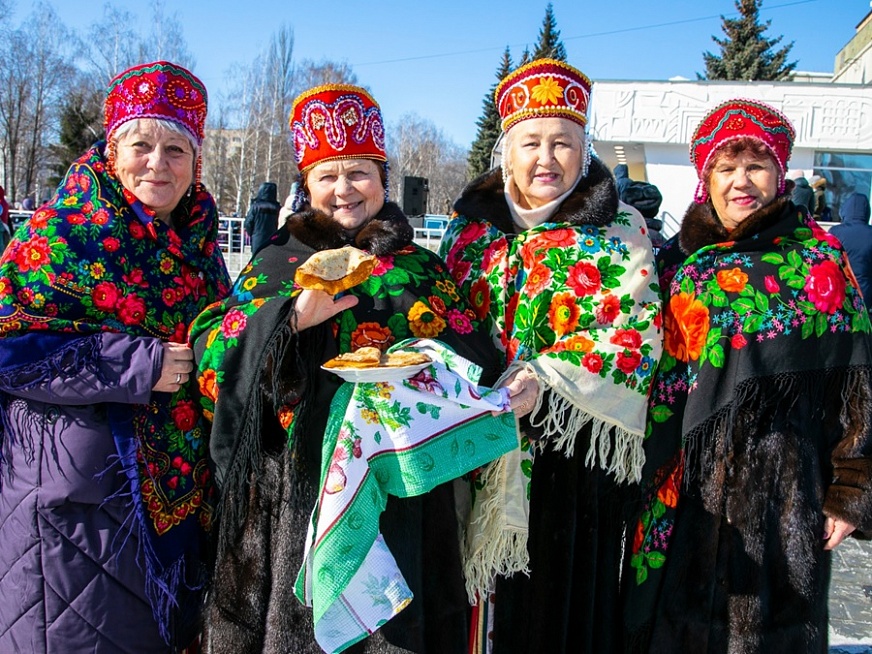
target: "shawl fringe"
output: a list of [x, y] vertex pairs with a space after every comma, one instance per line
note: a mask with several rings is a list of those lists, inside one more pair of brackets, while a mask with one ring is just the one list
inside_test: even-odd
[[[232, 459], [221, 485], [227, 491], [222, 493], [214, 513], [214, 521], [226, 524], [218, 530], [218, 552], [229, 550], [244, 527], [250, 497], [251, 475], [261, 468], [261, 463], [265, 454], [261, 437], [265, 395], [260, 384], [251, 384], [245, 404], [245, 418]], [[261, 365], [256, 368], [263, 371], [267, 362], [279, 362], [291, 339], [295, 338], [290, 322], [293, 309], [292, 302], [282, 308], [276, 327], [269, 336], [261, 358]], [[280, 366], [274, 365], [269, 380], [274, 390], [279, 383], [278, 373]]]
[[[610, 224], [618, 211], [619, 199], [614, 179], [607, 167], [596, 158], [592, 157], [587, 175], [580, 180], [571, 194], [563, 202], [557, 212], [548, 222], [565, 222], [574, 225], [589, 225], [604, 226]], [[506, 235], [517, 231], [513, 224], [512, 216], [504, 197], [504, 184], [501, 168], [495, 168], [470, 182], [455, 203], [454, 208], [461, 215], [486, 219]]]
[[[474, 604], [481, 598], [486, 598], [497, 576], [509, 577], [517, 573], [529, 574], [528, 531], [525, 524], [523, 528], [506, 525], [503, 520], [505, 491], [495, 492], [478, 504], [475, 509], [478, 516], [467, 525], [467, 533], [463, 541], [464, 574], [466, 590], [470, 604]], [[485, 487], [494, 485], [505, 486], [508, 468], [511, 464], [509, 457], [503, 456], [482, 468], [480, 475]], [[474, 543], [470, 534], [475, 534]]]
[[[18, 390], [30, 389], [56, 378], [67, 379], [74, 377], [87, 369], [102, 383], [107, 383], [105, 376], [99, 367], [102, 345], [102, 340], [99, 333], [72, 340], [41, 360], [4, 368], [0, 375], [0, 387]], [[0, 492], [3, 487], [3, 471], [7, 468], [5, 435], [14, 433], [8, 413], [11, 396], [5, 392], [0, 394]], [[32, 442], [25, 438], [20, 442], [27, 464], [33, 463], [34, 451]], [[51, 435], [51, 453], [57, 459], [57, 443], [51, 432], [47, 432]], [[34, 430], [39, 426], [33, 425]]]
[[[730, 403], [714, 413], [709, 418], [685, 432], [683, 438], [686, 455], [684, 480], [685, 485], [705, 473], [710, 462], [702, 458], [705, 452], [713, 453], [712, 438], [723, 438], [725, 451], [731, 451], [733, 444], [734, 428], [741, 420], [739, 412], [745, 412], [752, 423], [756, 423], [768, 411], [780, 406], [782, 414], [788, 414], [798, 401], [814, 402], [818, 412], [816, 419], [823, 419], [826, 409], [824, 400], [837, 392], [843, 401], [837, 420], [844, 427], [853, 426], [850, 450], [859, 448], [863, 438], [872, 430], [872, 372], [865, 365], [847, 368], [803, 373], [786, 373], [749, 379], [737, 385], [734, 397]], [[855, 457], [860, 452], [850, 451]]]
[[[145, 576], [144, 591], [160, 634], [167, 644], [183, 647], [189, 643], [173, 641], [178, 634], [175, 623], [193, 624], [197, 621], [195, 615], [180, 615], [178, 611], [185, 608], [179, 598], [182, 591], [196, 592], [205, 588], [207, 577], [205, 565], [199, 564], [196, 573], [197, 583], [189, 584], [188, 563], [184, 554], [167, 564], [163, 562], [154, 546], [148, 526], [149, 518], [146, 514], [145, 506], [133, 481], [139, 473], [135, 461], [125, 463], [121, 456], [115, 456], [103, 472], [98, 473], [97, 479], [110, 474], [123, 475], [125, 480], [117, 491], [103, 499], [103, 504], [116, 500], [125, 501], [128, 512], [113, 540], [112, 546], [115, 552], [119, 552], [128, 545], [130, 537], [137, 533], [137, 563]], [[188, 612], [192, 614], [200, 610], [200, 602], [185, 604]]]
[[[534, 448], [543, 449], [547, 440], [553, 442], [553, 448], [569, 458], [574, 454], [577, 436], [586, 425], [591, 425], [590, 443], [585, 458], [585, 465], [590, 468], [597, 466], [614, 475], [618, 482], [636, 482], [640, 481], [645, 458], [642, 437], [616, 425], [602, 420], [584, 411], [555, 392], [541, 394], [531, 414], [530, 425], [543, 430], [543, 438], [536, 441]], [[547, 411], [540, 410], [547, 396]]]

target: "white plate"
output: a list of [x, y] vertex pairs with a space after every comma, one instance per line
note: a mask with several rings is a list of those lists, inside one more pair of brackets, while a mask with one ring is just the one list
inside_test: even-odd
[[321, 366], [323, 370], [335, 374], [346, 381], [354, 383], [364, 383], [398, 381], [409, 378], [431, 365], [430, 362], [405, 366], [362, 368], [328, 368]]

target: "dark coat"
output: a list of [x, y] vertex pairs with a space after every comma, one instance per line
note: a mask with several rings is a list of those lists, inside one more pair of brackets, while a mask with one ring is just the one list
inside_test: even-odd
[[815, 200], [814, 191], [809, 184], [805, 177], [798, 177], [794, 182], [794, 187], [792, 193], [792, 200], [795, 205], [804, 207], [808, 215], [812, 215], [815, 207]]
[[252, 254], [256, 253], [269, 238], [276, 232], [278, 225], [278, 217], [281, 206], [277, 200], [277, 187], [275, 183], [269, 182], [263, 182], [260, 187], [251, 205], [244, 221], [244, 229], [251, 237]]
[[[136, 532], [120, 526], [129, 524], [129, 498], [123, 496], [125, 475], [106, 466], [118, 455], [103, 404], [91, 402], [96, 395], [103, 401], [128, 404], [149, 402], [152, 387], [160, 375], [163, 351], [160, 339], [108, 333], [82, 338], [81, 349], [89, 348], [88, 341], [98, 341], [99, 365], [110, 380], [101, 381], [91, 369], [24, 390], [14, 376], [0, 375], [0, 391], [16, 393], [5, 411], [9, 421], [3, 449], [4, 466], [0, 508], [0, 571], [3, 593], [0, 603], [0, 651], [57, 653], [72, 652], [166, 653], [170, 651], [158, 632], [145, 591], [146, 585]], [[29, 448], [18, 447], [18, 440], [30, 443]], [[34, 583], [34, 571], [40, 571], [39, 583]], [[106, 619], [111, 614], [125, 619]]]
[[860, 193], [852, 193], [845, 200], [839, 208], [841, 223], [832, 227], [830, 232], [838, 238], [847, 252], [851, 268], [857, 280], [867, 308], [872, 304], [872, 225], [869, 224], [870, 208], [869, 198], [865, 195]]

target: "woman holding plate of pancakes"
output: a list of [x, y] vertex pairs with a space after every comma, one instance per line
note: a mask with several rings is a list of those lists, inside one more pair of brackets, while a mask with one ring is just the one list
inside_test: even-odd
[[[413, 243], [413, 229], [398, 206], [387, 200], [388, 173], [381, 113], [376, 101], [361, 87], [339, 84], [311, 88], [294, 101], [290, 121], [296, 159], [301, 173], [293, 212], [242, 272], [229, 298], [202, 315], [193, 329], [203, 406], [214, 417], [210, 448], [221, 497], [215, 570], [206, 617], [205, 649], [211, 652], [298, 652], [341, 651], [445, 653], [463, 651], [467, 637], [467, 604], [461, 575], [458, 530], [452, 485], [440, 482], [480, 465], [445, 472], [433, 490], [420, 484], [415, 497], [388, 497], [380, 522], [381, 534], [408, 587], [392, 596], [369, 588], [394, 613], [347, 636], [337, 636], [349, 623], [365, 619], [357, 614], [340, 625], [335, 613], [320, 611], [317, 594], [334, 579], [317, 563], [320, 552], [306, 537], [313, 505], [323, 514], [325, 503], [355, 481], [347, 463], [367, 458], [367, 448], [386, 441], [379, 430], [370, 441], [334, 422], [344, 416], [337, 395], [367, 386], [362, 401], [395, 401], [409, 390], [403, 380], [353, 385], [320, 366], [335, 356], [375, 348], [381, 352], [409, 338], [427, 342], [452, 361], [466, 360], [473, 405], [478, 384], [492, 384], [499, 374], [496, 352], [437, 255]], [[353, 247], [351, 273], [366, 265], [351, 283], [312, 289], [312, 277], [338, 277], [324, 272], [338, 250]], [[423, 419], [441, 421], [448, 411], [418, 403], [397, 420], [408, 420], [411, 432]], [[367, 430], [376, 422], [378, 411], [367, 409], [358, 414], [356, 430]], [[321, 450], [336, 433], [348, 449]], [[341, 554], [338, 566], [355, 557], [357, 539]], [[501, 438], [507, 448], [518, 442], [512, 425]], [[504, 391], [499, 409], [505, 411], [519, 401]], [[316, 561], [311, 577], [299, 572], [303, 559]], [[407, 473], [409, 486], [430, 468], [424, 466]], [[424, 371], [417, 383], [434, 388], [439, 385]], [[373, 467], [359, 481], [363, 484], [382, 474]], [[315, 593], [314, 613], [296, 598], [307, 599]], [[339, 625], [326, 637], [322, 624]], [[480, 419], [497, 421], [489, 409]], [[491, 446], [478, 443], [477, 457]], [[385, 589], [402, 586], [394, 577]]]

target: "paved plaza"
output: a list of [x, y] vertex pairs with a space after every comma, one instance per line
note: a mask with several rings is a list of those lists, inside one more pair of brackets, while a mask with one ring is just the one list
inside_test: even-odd
[[872, 542], [848, 538], [834, 550], [833, 571], [830, 592], [830, 654], [872, 654]]

